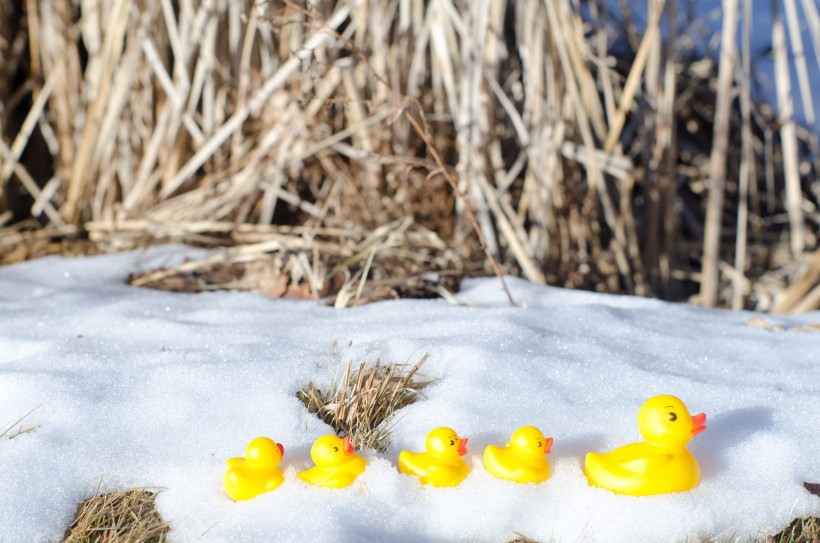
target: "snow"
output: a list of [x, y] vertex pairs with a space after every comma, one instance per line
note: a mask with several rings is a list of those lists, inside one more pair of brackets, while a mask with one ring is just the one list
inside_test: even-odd
[[[37, 430], [0, 442], [0, 541], [59, 541], [81, 500], [93, 494], [101, 479], [103, 491], [134, 486], [162, 487], [157, 506], [172, 526], [172, 541], [470, 541], [507, 542], [518, 532], [539, 541], [680, 542], [700, 536], [755, 536], [780, 530], [791, 518], [820, 514], [820, 500], [803, 489], [802, 481], [820, 481], [820, 333], [789, 331], [777, 333], [748, 326], [752, 313], [712, 311], [681, 304], [547, 288], [510, 278], [513, 295], [528, 307], [509, 308], [496, 279], [469, 280], [456, 298], [466, 305], [456, 306], [441, 300], [402, 300], [337, 311], [318, 302], [277, 300], [255, 293], [176, 294], [129, 287], [123, 283], [128, 273], [197, 252], [178, 245], [141, 252], [77, 259], [47, 258], [0, 269], [0, 431], [40, 403], [22, 424]], [[312, 379], [328, 384], [342, 363], [352, 359], [415, 361], [427, 352], [431, 355], [422, 372], [438, 381], [426, 390], [426, 398], [401, 411], [392, 447], [385, 454], [363, 451], [370, 465], [351, 488], [335, 491], [306, 486], [295, 474], [308, 466], [312, 441], [331, 430], [297, 401], [294, 393]], [[588, 486], [581, 467], [586, 451], [604, 451], [639, 439], [635, 419], [642, 401], [659, 392], [677, 395], [695, 412], [706, 411], [708, 429], [689, 445], [703, 467], [702, 485], [687, 493], [638, 498], [621, 496]], [[473, 471], [460, 486], [448, 489], [424, 487], [395, 468], [400, 449], [422, 450], [426, 432], [438, 425], [450, 426], [469, 439], [467, 460]], [[480, 464], [484, 446], [506, 442], [517, 426], [534, 424], [556, 440], [550, 456], [554, 475], [542, 485], [520, 485], [492, 478]], [[279, 489], [246, 502], [234, 503], [221, 490], [225, 459], [243, 454], [247, 441], [261, 434], [285, 443], [285, 482]], [[786, 327], [820, 321], [819, 313], [766, 319]], [[332, 355], [334, 340], [342, 351]]]

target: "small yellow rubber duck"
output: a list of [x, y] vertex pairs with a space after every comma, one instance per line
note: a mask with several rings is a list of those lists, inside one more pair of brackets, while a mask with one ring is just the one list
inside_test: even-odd
[[553, 438], [545, 438], [543, 434], [538, 428], [531, 426], [524, 426], [519, 428], [512, 434], [511, 441], [505, 447], [487, 446], [484, 452], [484, 466], [489, 472], [497, 477], [523, 483], [540, 483], [547, 480], [551, 474], [551, 467], [545, 456], [550, 453], [553, 442]]
[[224, 487], [227, 494], [233, 499], [238, 501], [250, 499], [260, 494], [276, 489], [284, 480], [283, 473], [278, 466], [284, 456], [284, 447], [267, 437], [257, 437], [246, 446], [246, 458], [237, 457], [227, 460], [228, 469], [224, 478]]
[[467, 438], [460, 438], [453, 429], [446, 427], [440, 427], [431, 431], [426, 438], [426, 452], [417, 453], [408, 451], [401, 451], [399, 458], [399, 469], [401, 473], [418, 476], [422, 483], [439, 487], [444, 486], [456, 486], [468, 475], [469, 469], [466, 463], [462, 458], [466, 453]]
[[702, 413], [692, 417], [681, 399], [670, 395], [660, 395], [648, 399], [640, 409], [638, 416], [638, 428], [645, 441], [624, 446], [605, 454], [587, 453], [584, 469], [590, 484], [621, 494], [640, 496], [685, 491], [698, 486], [700, 478], [700, 469], [697, 460], [686, 448], [686, 444], [695, 436], [705, 430], [706, 415]]
[[361, 456], [354, 454], [355, 448], [351, 445], [349, 435], [342, 439], [334, 435], [325, 435], [316, 440], [311, 449], [311, 456], [316, 466], [298, 474], [299, 478], [311, 484], [329, 488], [342, 488], [350, 485], [365, 470], [366, 462]]

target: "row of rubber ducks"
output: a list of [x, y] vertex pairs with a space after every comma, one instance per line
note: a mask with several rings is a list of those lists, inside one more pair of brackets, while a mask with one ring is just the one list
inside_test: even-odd
[[[663, 395], [650, 398], [640, 409], [638, 416], [638, 428], [645, 441], [624, 446], [607, 453], [587, 453], [583, 470], [592, 485], [628, 495], [649, 495], [689, 490], [699, 484], [700, 472], [698, 462], [686, 448], [688, 442], [705, 429], [706, 414], [691, 416], [682, 401], [673, 396]], [[546, 458], [554, 442], [534, 426], [523, 426], [514, 432], [509, 443], [502, 447], [488, 445], [484, 451], [483, 462], [486, 469], [496, 477], [521, 483], [542, 483], [551, 476], [551, 467]], [[460, 437], [452, 428], [439, 427], [427, 434], [424, 452], [401, 451], [399, 458], [399, 472], [419, 477], [422, 483], [434, 486], [456, 486], [470, 473], [464, 458], [468, 439]], [[279, 465], [284, 455], [284, 446], [266, 437], [260, 437], [251, 441], [246, 448], [246, 457], [228, 459], [224, 485], [227, 494], [235, 500], [246, 500], [275, 489], [284, 482], [284, 477]], [[356, 454], [348, 436], [342, 439], [334, 435], [325, 435], [316, 440], [310, 453], [315, 466], [298, 474], [299, 478], [310, 484], [331, 488], [343, 488], [353, 483], [366, 467], [365, 459]]]

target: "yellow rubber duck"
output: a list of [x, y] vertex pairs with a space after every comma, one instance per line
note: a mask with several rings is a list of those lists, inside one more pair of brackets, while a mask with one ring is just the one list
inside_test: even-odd
[[523, 483], [540, 483], [547, 480], [551, 474], [551, 467], [545, 456], [550, 453], [553, 442], [553, 438], [545, 438], [543, 434], [538, 428], [531, 426], [524, 426], [519, 428], [512, 434], [511, 441], [504, 447], [498, 447], [490, 445], [484, 450], [484, 466], [489, 472], [497, 477]]
[[228, 469], [224, 478], [224, 487], [227, 494], [233, 499], [238, 501], [250, 499], [260, 494], [276, 489], [284, 480], [283, 474], [278, 466], [284, 456], [284, 447], [267, 437], [257, 437], [246, 446], [246, 458], [237, 457], [227, 460]]
[[361, 456], [354, 454], [355, 448], [351, 445], [349, 435], [342, 439], [334, 435], [325, 435], [316, 440], [311, 449], [311, 456], [316, 466], [298, 474], [299, 478], [311, 484], [331, 488], [342, 488], [350, 485], [365, 470], [366, 462]]
[[466, 445], [469, 439], [460, 437], [453, 429], [446, 427], [440, 427], [431, 431], [426, 438], [426, 452], [417, 453], [408, 451], [401, 451], [399, 458], [399, 469], [401, 473], [418, 476], [422, 483], [439, 487], [446, 486], [456, 486], [468, 475], [469, 469], [466, 463], [461, 457], [467, 453]]
[[584, 469], [590, 484], [622, 494], [640, 496], [685, 491], [698, 486], [700, 478], [700, 469], [697, 460], [686, 448], [686, 444], [695, 436], [705, 430], [706, 415], [702, 413], [692, 417], [681, 399], [670, 395], [660, 395], [651, 398], [644, 403], [638, 414], [638, 428], [645, 441], [624, 446], [605, 454], [587, 453]]

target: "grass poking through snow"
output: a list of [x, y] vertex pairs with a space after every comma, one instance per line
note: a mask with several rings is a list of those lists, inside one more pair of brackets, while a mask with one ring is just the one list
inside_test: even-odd
[[[727, 541], [731, 543], [820, 543], [820, 518], [816, 517], [796, 519], [779, 533], [775, 535], [767, 535], [764, 539], [756, 540], [748, 540], [737, 538], [731, 538]], [[540, 543], [515, 531], [517, 538], [507, 543]], [[718, 536], [718, 538], [708, 538], [700, 539], [698, 543], [712, 543], [716, 541], [723, 541], [722, 537]]]
[[768, 536], [765, 543], [820, 543], [820, 518], [816, 517], [796, 519], [780, 533], [774, 536]]
[[[36, 431], [41, 425], [24, 426], [24, 422], [26, 418], [43, 405], [43, 402], [32, 409], [24, 415], [4, 428], [2, 432], [0, 432], [0, 438], [6, 437], [10, 440], [22, 435]], [[17, 429], [14, 429], [16, 425]]]
[[390, 443], [392, 420], [398, 410], [415, 402], [420, 392], [429, 382], [417, 379], [417, 372], [430, 355], [426, 354], [414, 365], [389, 363], [385, 366], [378, 361], [372, 367], [363, 361], [355, 369], [353, 361], [348, 362], [341, 379], [334, 380], [328, 389], [323, 391], [312, 382], [297, 393], [297, 397], [304, 403], [308, 410], [333, 427], [338, 434], [349, 435], [351, 442], [356, 448], [369, 447], [379, 451], [385, 451]]
[[166, 541], [170, 527], [168, 522], [164, 520], [157, 510], [155, 504], [156, 492], [143, 489], [129, 489], [102, 494], [97, 493], [79, 505], [74, 519], [66, 532], [63, 543], [161, 543]]

